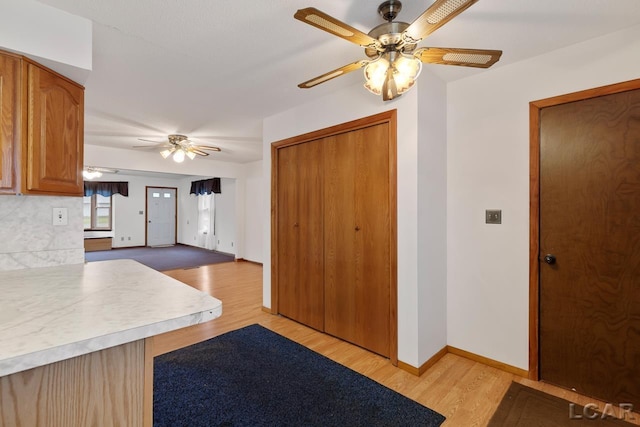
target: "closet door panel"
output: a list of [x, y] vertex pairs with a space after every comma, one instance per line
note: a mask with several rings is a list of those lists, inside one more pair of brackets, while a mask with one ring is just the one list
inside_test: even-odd
[[389, 155], [388, 124], [384, 123], [325, 139], [325, 331], [385, 356], [390, 355], [390, 223], [389, 200]]
[[279, 312], [285, 316], [319, 330], [324, 330], [323, 252], [322, 241], [323, 230], [322, 209], [322, 145], [320, 140], [284, 148], [280, 150], [278, 162], [278, 234], [279, 238], [278, 257], [278, 284]]

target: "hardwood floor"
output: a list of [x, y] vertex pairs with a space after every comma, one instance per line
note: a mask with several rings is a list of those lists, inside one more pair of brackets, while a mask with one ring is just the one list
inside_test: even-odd
[[[515, 381], [582, 405], [595, 403], [601, 411], [605, 403], [548, 384], [536, 382], [448, 353], [421, 376], [417, 377], [392, 365], [389, 360], [358, 347], [319, 332], [280, 316], [270, 314], [262, 310], [262, 267], [256, 264], [244, 262], [218, 264], [192, 269], [167, 271], [166, 274], [205, 292], [223, 301], [223, 313], [221, 317], [210, 322], [154, 337], [154, 354], [158, 355], [252, 324], [257, 323], [332, 359], [446, 416], [447, 420], [442, 426], [485, 426], [488, 422], [511, 382]], [[632, 423], [640, 426], [640, 414], [634, 413]]]

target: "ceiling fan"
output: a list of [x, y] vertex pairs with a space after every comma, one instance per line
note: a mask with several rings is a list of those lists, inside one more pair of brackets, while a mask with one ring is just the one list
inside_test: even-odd
[[101, 177], [105, 173], [117, 173], [120, 171], [117, 169], [100, 167], [92, 166], [85, 166], [82, 172], [84, 179], [90, 180]]
[[218, 152], [222, 151], [219, 147], [195, 144], [192, 140], [191, 142], [186, 135], [176, 134], [169, 134], [167, 142], [161, 142], [138, 138], [140, 141], [153, 142], [157, 144], [153, 146], [135, 146], [132, 148], [158, 148], [163, 149], [159, 152], [165, 159], [172, 156], [174, 161], [179, 163], [184, 161], [185, 156], [193, 160], [198, 155], [203, 156], [207, 156], [210, 154], [206, 151], [213, 151]]
[[400, 0], [386, 0], [378, 8], [378, 12], [387, 22], [377, 26], [366, 34], [314, 8], [299, 9], [295, 14], [294, 18], [365, 48], [365, 54], [370, 59], [363, 59], [341, 67], [299, 84], [299, 88], [310, 88], [347, 73], [365, 67], [365, 87], [374, 94], [381, 95], [385, 101], [394, 99], [412, 87], [421, 70], [422, 63], [427, 63], [485, 68], [489, 67], [500, 59], [502, 51], [481, 49], [424, 47], [416, 48], [417, 44], [433, 32], [464, 11], [479, 0], [437, 0], [424, 12], [410, 24], [394, 20], [402, 7]]

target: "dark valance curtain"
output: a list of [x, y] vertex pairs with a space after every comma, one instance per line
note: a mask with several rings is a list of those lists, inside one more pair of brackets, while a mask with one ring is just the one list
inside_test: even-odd
[[214, 193], [219, 194], [221, 193], [221, 189], [220, 178], [213, 178], [211, 179], [195, 181], [192, 181], [191, 186], [190, 194], [202, 195]]
[[84, 196], [91, 196], [97, 194], [108, 197], [114, 194], [120, 194], [128, 198], [128, 182], [109, 182], [89, 181], [91, 182], [84, 181]]

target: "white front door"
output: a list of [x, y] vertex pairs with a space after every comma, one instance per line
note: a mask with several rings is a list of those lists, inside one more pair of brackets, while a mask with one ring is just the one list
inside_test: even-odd
[[177, 188], [147, 187], [147, 246], [155, 246], [172, 245], [176, 243], [176, 198]]

